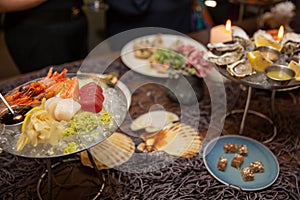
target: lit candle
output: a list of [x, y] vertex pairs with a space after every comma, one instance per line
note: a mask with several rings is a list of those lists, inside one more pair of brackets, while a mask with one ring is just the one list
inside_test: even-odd
[[275, 40], [278, 42], [280, 42], [282, 39], [285, 33], [284, 26], [282, 25], [278, 28], [280, 29], [275, 29], [267, 30], [266, 32], [270, 34], [273, 38]]
[[281, 41], [284, 35], [284, 27], [285, 26], [281, 25], [278, 31], [277, 38], [278, 41]]
[[231, 21], [229, 19], [226, 21], [226, 25], [220, 25], [212, 27], [210, 31], [210, 43], [214, 43], [227, 42], [232, 40], [232, 29], [238, 28], [240, 27], [235, 26], [231, 26]]
[[231, 32], [231, 20], [228, 19], [226, 22], [225, 28], [226, 32]]

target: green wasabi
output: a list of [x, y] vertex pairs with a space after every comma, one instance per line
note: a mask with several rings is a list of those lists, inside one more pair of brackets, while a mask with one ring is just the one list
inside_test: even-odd
[[76, 114], [73, 119], [69, 121], [69, 123], [70, 127], [66, 128], [63, 132], [63, 136], [66, 137], [71, 136], [77, 133], [83, 133], [91, 131], [97, 128], [99, 124], [99, 119], [93, 113], [89, 112], [81, 112], [77, 114]]
[[75, 152], [78, 150], [77, 146], [75, 142], [69, 142], [67, 147], [64, 147], [63, 149], [63, 153], [66, 154], [70, 153]]

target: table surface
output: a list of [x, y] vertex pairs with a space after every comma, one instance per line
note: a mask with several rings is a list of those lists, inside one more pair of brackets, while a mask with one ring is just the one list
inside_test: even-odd
[[[171, 164], [155, 170], [149, 170], [143, 173], [126, 171], [131, 165], [149, 169], [145, 161], [134, 155], [128, 162], [123, 164], [120, 168], [103, 170], [107, 183], [101, 196], [104, 199], [216, 199], [267, 199], [271, 198], [280, 199], [300, 199], [299, 186], [300, 164], [300, 127], [298, 122], [300, 118], [300, 90], [295, 90], [291, 93], [284, 93], [277, 95], [276, 100], [279, 115], [278, 124], [278, 136], [270, 143], [266, 145], [276, 156], [280, 165], [280, 175], [273, 185], [260, 191], [246, 192], [222, 184], [211, 176], [204, 166], [203, 160], [200, 155], [189, 159], [177, 158]], [[128, 69], [118, 58], [110, 64], [107, 72], [119, 72], [122, 80], [132, 91], [132, 100], [128, 117], [135, 118], [151, 109], [162, 107], [166, 110], [188, 118], [187, 123], [199, 125], [198, 130], [204, 138], [210, 125], [212, 108], [210, 93], [206, 87], [204, 87], [205, 94], [198, 106], [200, 110], [200, 120], [194, 120], [198, 119], [193, 109], [185, 109], [184, 113], [178, 103], [170, 101], [165, 88], [161, 83], [162, 79], [155, 79], [133, 73], [128, 74]], [[36, 184], [39, 177], [45, 169], [45, 162], [40, 159], [27, 159], [14, 156], [6, 152], [2, 152], [0, 158], [0, 180], [1, 184], [0, 195], [4, 199], [9, 197], [22, 198], [31, 198], [36, 199]], [[68, 174], [71, 179], [70, 187], [60, 187], [54, 192], [57, 198], [72, 197], [76, 199], [81, 198], [87, 199], [86, 194], [92, 195], [98, 190], [93, 170], [81, 166], [78, 161], [76, 166], [65, 164], [66, 169], [57, 172], [57, 183], [62, 174]], [[245, 130], [245, 135], [263, 142], [272, 133], [272, 128], [260, 121], [249, 117]], [[239, 85], [234, 82], [230, 82], [225, 84], [227, 102], [222, 102], [227, 105], [227, 109], [243, 107], [247, 93], [239, 89]], [[35, 72], [23, 75], [0, 83], [0, 89], [3, 93], [22, 83], [37, 77], [47, 74], [48, 68]], [[251, 106], [265, 113], [269, 112], [270, 92], [263, 90], [254, 90]], [[222, 134], [234, 134], [238, 132], [239, 117], [226, 120]], [[130, 131], [128, 119], [118, 131], [129, 135], [137, 145], [142, 141], [135, 132]], [[55, 70], [66, 68], [73, 72], [79, 69], [81, 61], [54, 66]], [[191, 38], [197, 38], [202, 44], [207, 44], [209, 31], [191, 34]], [[107, 63], [107, 59], [102, 57], [90, 63], [91, 68]], [[87, 182], [82, 181], [78, 183], [78, 178], [90, 180]], [[155, 155], [150, 156], [144, 159], [153, 159]], [[138, 85], [142, 82], [146, 82], [149, 84]]]

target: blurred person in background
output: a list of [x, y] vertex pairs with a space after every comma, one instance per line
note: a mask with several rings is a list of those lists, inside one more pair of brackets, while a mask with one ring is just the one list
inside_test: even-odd
[[160, 27], [167, 28], [178, 31], [184, 33], [190, 32], [191, 24], [190, 25], [191, 9], [191, 4], [192, 0], [182, 0], [178, 1], [170, 0], [121, 0], [107, 0], [105, 1], [109, 6], [106, 15], [106, 26], [107, 36], [111, 36], [124, 31], [136, 28], [143, 27]]
[[5, 41], [9, 51], [20, 72], [24, 73], [43, 68], [46, 66], [60, 64], [71, 61], [82, 59], [88, 54], [87, 39], [87, 20], [81, 8], [83, 3], [82, 0], [0, 0], [0, 13], [5, 13], [4, 22], [3, 26], [4, 30]]
[[[164, 28], [186, 34], [198, 30], [207, 28], [206, 22], [201, 11], [204, 10], [203, 0], [103, 0], [108, 6], [106, 13], [106, 36], [109, 37], [128, 30], [144, 27], [157, 27]], [[202, 9], [195, 20], [195, 5], [201, 5]], [[122, 47], [126, 41], [111, 41], [119, 44], [114, 44], [114, 47]], [[129, 40], [142, 35], [137, 34], [135, 35], [126, 35], [128, 41]], [[153, 33], [149, 32], [147, 34], [155, 34], [158, 29], [153, 29]], [[195, 22], [198, 24], [196, 28]]]

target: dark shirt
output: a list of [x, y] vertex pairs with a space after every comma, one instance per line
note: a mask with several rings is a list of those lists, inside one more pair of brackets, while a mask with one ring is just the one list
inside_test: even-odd
[[144, 27], [161, 27], [170, 29], [178, 31], [182, 33], [186, 33], [190, 32], [190, 27], [191, 0], [105, 0], [109, 6], [106, 17], [107, 36], [111, 36], [121, 32], [135, 28]]
[[82, 0], [48, 0], [48, 1], [34, 8], [22, 11], [6, 13], [4, 23], [5, 41], [9, 51], [14, 61], [21, 73], [25, 73], [51, 65], [61, 64], [67, 62], [82, 59], [87, 55], [87, 21], [85, 16], [81, 9]]
[[4, 23], [5, 27], [9, 27], [18, 25], [23, 24], [28, 24], [32, 25], [34, 24], [38, 25], [49, 24], [54, 24], [67, 21], [71, 19], [73, 13], [72, 8], [81, 9], [82, 4], [83, 4], [82, 0], [48, 0], [48, 1], [34, 8], [22, 11], [14, 12], [10, 12], [5, 14], [5, 19]]

